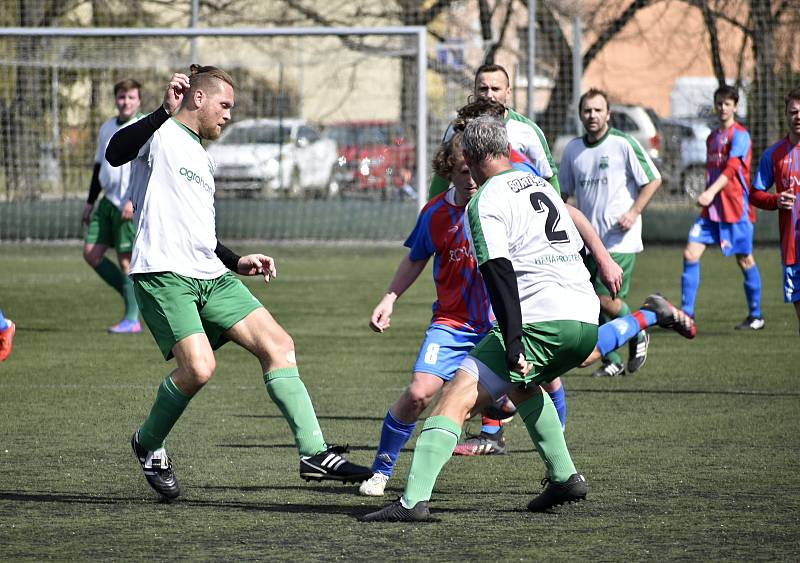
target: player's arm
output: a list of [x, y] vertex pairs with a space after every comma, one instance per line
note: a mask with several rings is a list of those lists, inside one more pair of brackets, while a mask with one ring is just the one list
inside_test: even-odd
[[623, 231], [629, 230], [648, 205], [654, 194], [661, 184], [661, 177], [657, 169], [638, 141], [628, 135], [624, 135], [627, 141], [627, 172], [631, 174], [639, 187], [638, 193], [630, 209], [624, 213], [618, 218], [617, 223]]
[[174, 73], [166, 91], [162, 106], [150, 114], [132, 124], [117, 131], [110, 141], [105, 153], [106, 159], [112, 166], [119, 166], [133, 160], [152, 135], [179, 109], [184, 95], [189, 89], [189, 79], [185, 74]]
[[418, 260], [412, 260], [408, 254], [402, 259], [388, 288], [386, 293], [378, 304], [373, 310], [370, 321], [370, 328], [376, 332], [382, 332], [390, 326], [390, 319], [395, 301], [413, 284], [425, 268], [428, 262], [429, 258]]
[[556, 190], [560, 195], [561, 191], [559, 173], [558, 167], [557, 167], [551, 152], [545, 136], [540, 128], [535, 124], [533, 124], [534, 131], [538, 138], [551, 172], [551, 176], [549, 178], [545, 178]]
[[507, 368], [514, 369], [519, 363], [520, 355], [524, 355], [524, 348], [522, 342], [522, 319], [516, 275], [510, 260], [506, 258], [497, 258], [488, 260], [479, 266], [489, 296], [493, 311], [505, 343]]
[[613, 299], [621, 287], [623, 272], [620, 266], [614, 261], [589, 221], [581, 211], [569, 204], [566, 204], [570, 216], [586, 247], [592, 255], [598, 267], [598, 275], [601, 281], [608, 289]]
[[217, 244], [214, 251], [216, 255], [227, 268], [235, 273], [248, 276], [263, 275], [266, 284], [278, 275], [273, 258], [262, 254], [253, 254], [241, 256], [232, 251], [217, 240]]
[[762, 156], [759, 162], [759, 166], [754, 180], [748, 195], [748, 199], [750, 203], [759, 208], [767, 210], [775, 210], [779, 208], [779, 195], [775, 194], [769, 193], [769, 189], [774, 186], [774, 176], [772, 164], [772, 150], [768, 149]]
[[90, 220], [94, 205], [102, 189], [99, 180], [99, 176], [101, 164], [96, 162], [94, 166], [87, 199], [82, 215], [82, 223], [88, 224]]

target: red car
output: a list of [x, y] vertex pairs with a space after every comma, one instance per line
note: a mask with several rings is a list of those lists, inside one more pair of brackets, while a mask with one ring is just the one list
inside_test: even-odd
[[329, 124], [325, 129], [324, 135], [336, 141], [339, 155], [337, 164], [334, 168], [334, 177], [344, 191], [355, 191], [359, 192], [380, 191], [386, 194], [391, 190], [397, 190], [410, 183], [415, 168], [416, 156], [415, 146], [409, 143], [402, 126], [399, 122], [376, 121], [350, 121]]

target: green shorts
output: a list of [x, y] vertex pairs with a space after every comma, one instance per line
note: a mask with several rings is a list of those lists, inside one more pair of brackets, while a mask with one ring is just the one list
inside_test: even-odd
[[[624, 299], [627, 295], [629, 291], [631, 277], [634, 269], [636, 258], [636, 253], [610, 253], [612, 259], [623, 269], [623, 276], [620, 291], [616, 294], [620, 299]], [[591, 280], [597, 295], [601, 295], [610, 296], [610, 293], [599, 278], [597, 274], [598, 269], [597, 264], [592, 255], [587, 255], [583, 261], [591, 276]]]
[[99, 202], [91, 218], [85, 238], [85, 244], [98, 244], [115, 248], [120, 253], [131, 253], [136, 232], [132, 220], [122, 221], [121, 211], [103, 196]]
[[213, 349], [217, 349], [228, 341], [224, 333], [234, 325], [262, 305], [230, 271], [215, 279], [205, 280], [186, 277], [170, 272], [135, 274], [133, 278], [135, 295], [142, 315], [165, 359], [172, 358], [172, 349], [177, 342], [192, 334], [205, 333]]
[[[470, 353], [478, 362], [466, 358], [460, 367], [478, 379], [492, 395], [504, 393], [503, 385], [524, 386], [549, 382], [581, 364], [593, 351], [597, 342], [598, 326], [594, 324], [568, 320], [532, 323], [524, 325], [522, 338], [526, 358], [533, 366], [530, 372], [524, 377], [506, 367], [506, 349], [500, 329], [496, 326], [486, 335]], [[493, 376], [503, 381], [492, 382]], [[486, 368], [492, 372], [487, 374]]]

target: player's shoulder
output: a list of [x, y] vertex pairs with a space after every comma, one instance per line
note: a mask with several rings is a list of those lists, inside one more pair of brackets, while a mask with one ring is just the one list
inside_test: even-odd
[[780, 139], [766, 148], [762, 158], [770, 159], [771, 160], [783, 158], [790, 150], [792, 146], [787, 136]]
[[518, 112], [511, 108], [507, 108], [506, 119], [506, 125], [514, 127], [514, 126], [526, 128], [534, 131], [541, 132], [541, 130], [535, 122], [526, 116]]
[[448, 189], [437, 195], [432, 198], [425, 204], [420, 212], [420, 215], [429, 215], [434, 212], [447, 205], [447, 194], [454, 188], [450, 187]]

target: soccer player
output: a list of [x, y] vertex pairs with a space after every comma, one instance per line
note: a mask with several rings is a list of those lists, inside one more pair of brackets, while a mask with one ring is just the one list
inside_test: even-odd
[[[509, 75], [503, 66], [494, 64], [484, 64], [476, 70], [473, 93], [475, 100], [483, 98], [495, 101], [504, 106], [504, 120], [512, 148], [530, 161], [542, 177], [546, 180], [559, 192], [558, 171], [543, 132], [534, 122], [509, 107], [512, 97]], [[449, 182], [434, 173], [429, 190], [429, 199], [449, 188]], [[454, 131], [451, 123], [444, 135], [443, 142], [448, 140]]]
[[2, 309], [0, 309], [0, 361], [5, 361], [11, 353], [14, 335], [15, 335], [16, 326], [14, 322], [4, 316]]
[[[784, 302], [793, 303], [800, 326], [800, 206], [797, 195], [800, 191], [800, 87], [790, 91], [785, 97], [785, 117], [788, 130], [787, 136], [769, 147], [761, 157], [749, 197], [751, 203], [760, 208], [770, 210], [778, 209], [784, 288]], [[767, 192], [773, 185], [776, 189], [775, 195]]]
[[755, 211], [748, 203], [751, 156], [751, 142], [749, 134], [743, 126], [734, 120], [738, 101], [738, 92], [736, 88], [726, 85], [718, 88], [714, 94], [714, 105], [718, 120], [718, 127], [710, 133], [706, 141], [707, 151], [706, 169], [707, 187], [697, 198], [697, 205], [703, 209], [690, 230], [684, 253], [683, 271], [681, 281], [682, 291], [681, 308], [690, 315], [694, 317], [696, 296], [700, 282], [700, 260], [707, 245], [718, 244], [724, 257], [734, 254], [744, 277], [744, 291], [748, 309], [748, 317], [734, 328], [741, 330], [761, 330], [765, 323], [760, 309], [761, 283], [759, 269], [752, 255], [753, 225], [755, 221]]
[[[596, 276], [596, 260], [591, 256], [586, 257], [586, 265], [592, 275], [592, 281], [599, 296], [602, 322], [625, 316], [632, 312], [624, 300], [628, 293], [636, 256], [643, 248], [641, 236], [641, 215], [661, 182], [660, 174], [645, 151], [635, 139], [609, 126], [610, 115], [607, 95], [599, 89], [590, 89], [580, 97], [579, 115], [586, 134], [569, 142], [562, 157], [559, 180], [565, 202], [570, 196], [575, 199], [577, 208], [586, 216], [615, 261], [621, 266], [624, 273], [622, 286], [617, 296], [612, 296]], [[643, 366], [650, 338], [643, 330], [637, 338], [629, 341], [628, 373], [633, 373]], [[603, 360], [603, 366], [594, 372], [594, 376], [614, 376], [625, 374], [625, 366], [617, 352], [610, 352]]]
[[372, 476], [369, 468], [355, 465], [343, 458], [344, 448], [326, 445], [307, 391], [298, 374], [293, 340], [231, 271], [248, 276], [262, 275], [267, 282], [278, 275], [273, 258], [258, 253], [239, 257], [217, 240], [215, 229], [213, 162], [200, 141], [216, 139], [231, 115], [235, 92], [230, 75], [215, 67], [192, 65], [190, 77], [178, 72], [172, 75], [161, 108], [114, 135], [105, 154], [114, 167], [133, 160], [133, 198], [137, 228], [130, 270], [142, 315], [166, 360], [174, 356], [178, 367], [162, 381], [149, 415], [131, 437], [132, 448], [150, 486], [168, 500], [178, 497], [181, 492], [163, 442], [191, 400], [213, 375], [216, 363], [213, 351], [230, 339], [256, 356], [260, 363], [268, 395], [279, 407], [294, 436], [300, 456], [300, 477], [307, 479], [359, 482]]
[[503, 122], [484, 115], [469, 122], [462, 139], [464, 157], [473, 177], [482, 187], [467, 206], [468, 235], [498, 323], [467, 356], [435, 406], [418, 439], [404, 493], [399, 500], [363, 517], [365, 521], [417, 521], [430, 519], [428, 503], [438, 474], [451, 456], [468, 413], [508, 393], [547, 468], [548, 481], [545, 490], [528, 504], [528, 509], [536, 512], [585, 498], [588, 490], [585, 478], [575, 470], [554, 406], [539, 385], [579, 365], [595, 349], [599, 303], [579, 254], [583, 244], [565, 206], [549, 184], [535, 175], [513, 170], [509, 161], [508, 138]]
[[[109, 333], [120, 334], [140, 333], [139, 311], [134, 294], [133, 285], [128, 275], [135, 232], [132, 221], [133, 205], [128, 196], [130, 165], [126, 163], [119, 167], [113, 167], [105, 160], [105, 151], [112, 136], [120, 129], [133, 123], [139, 118], [140, 96], [141, 85], [133, 79], [124, 79], [113, 85], [117, 115], [104, 122], [99, 129], [94, 167], [87, 200], [82, 213], [82, 223], [88, 225], [83, 251], [84, 259], [104, 281], [121, 295], [124, 305], [124, 315], [122, 320], [108, 329]], [[112, 247], [116, 249], [118, 266], [105, 257], [106, 250]], [[94, 205], [101, 191], [103, 195], [95, 211]]]

